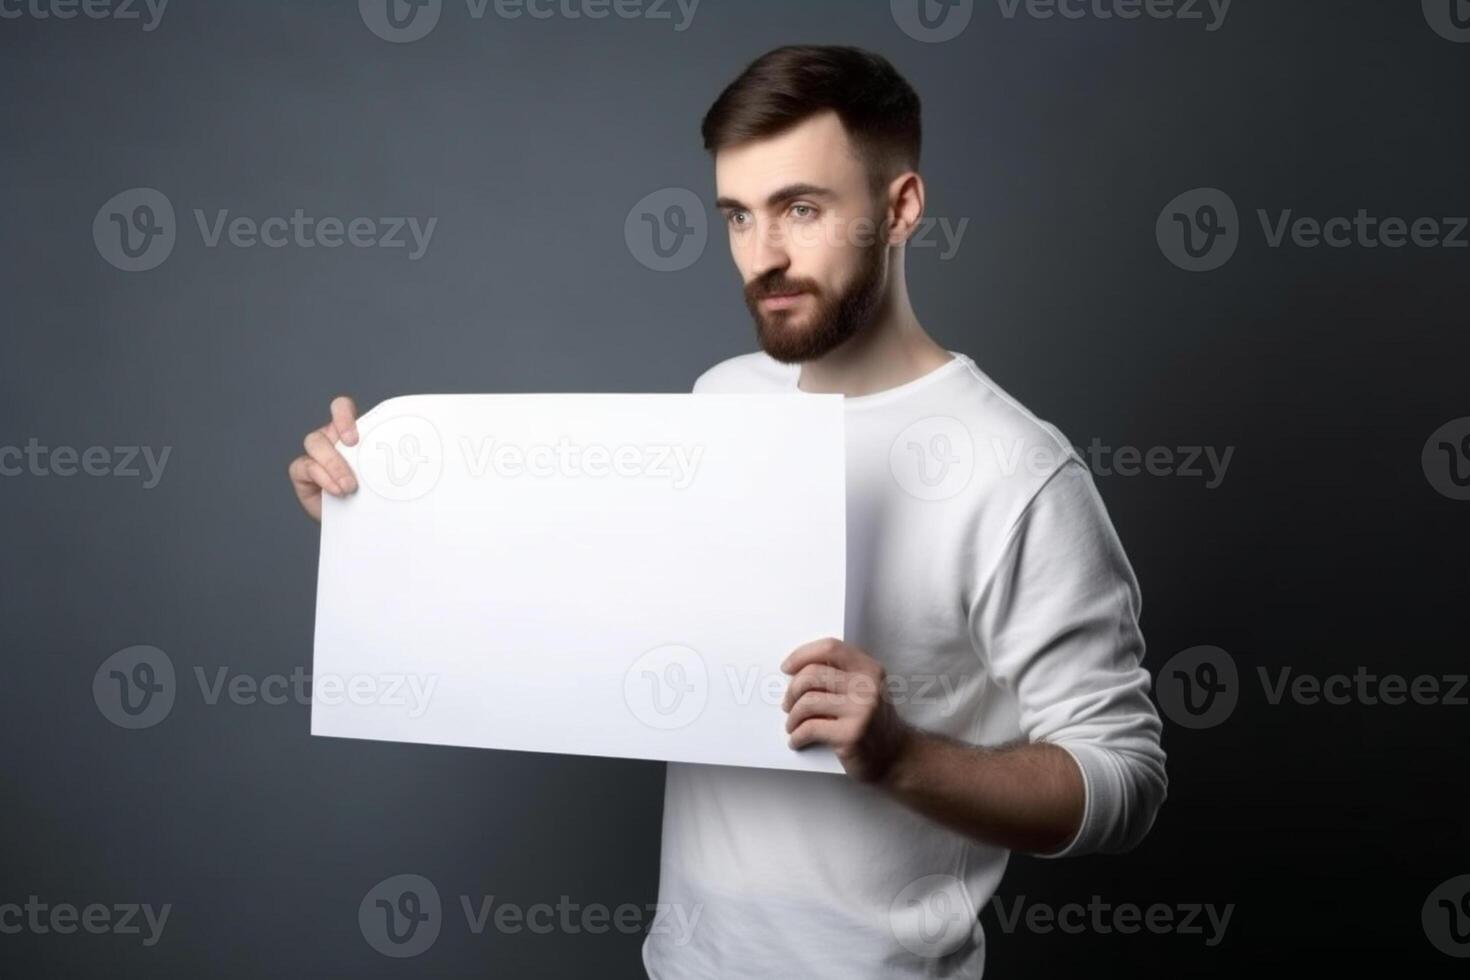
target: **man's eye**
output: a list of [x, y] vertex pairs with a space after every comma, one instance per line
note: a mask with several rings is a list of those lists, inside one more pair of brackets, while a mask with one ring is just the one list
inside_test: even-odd
[[736, 227], [742, 227], [746, 222], [747, 215], [743, 212], [731, 212], [727, 214], [727, 223]]
[[805, 219], [816, 215], [816, 210], [813, 206], [806, 204], [797, 204], [792, 206], [792, 212], [795, 217]]

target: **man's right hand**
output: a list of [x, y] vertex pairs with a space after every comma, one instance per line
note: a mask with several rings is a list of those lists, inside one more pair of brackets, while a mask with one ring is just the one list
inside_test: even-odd
[[314, 520], [321, 522], [321, 495], [324, 490], [340, 498], [357, 490], [357, 480], [346, 460], [334, 447], [339, 440], [349, 446], [357, 444], [356, 413], [354, 402], [348, 396], [339, 396], [330, 402], [330, 421], [307, 434], [304, 441], [305, 454], [293, 459], [288, 468], [288, 474], [301, 507]]

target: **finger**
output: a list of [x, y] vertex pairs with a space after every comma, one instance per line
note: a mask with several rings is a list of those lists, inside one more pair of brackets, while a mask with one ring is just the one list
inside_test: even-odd
[[308, 472], [312, 479], [327, 492], [339, 497], [345, 496], [345, 490], [320, 463], [312, 459], [308, 464]]
[[807, 693], [794, 704], [787, 717], [785, 728], [787, 732], [791, 732], [807, 720], [813, 718], [842, 718], [853, 709], [841, 695], [828, 692], [813, 691]]
[[299, 500], [304, 501], [319, 495], [321, 488], [309, 474], [309, 467], [312, 461], [309, 456], [302, 455], [293, 459], [288, 466], [288, 475]]
[[349, 465], [324, 434], [319, 430], [314, 430], [305, 437], [304, 446], [309, 456], [329, 473], [337, 485], [347, 492], [352, 492], [356, 487], [356, 481]]
[[330, 412], [332, 419], [332, 423], [340, 440], [349, 446], [356, 445], [358, 440], [358, 435], [356, 427], [356, 410], [354, 401], [346, 395], [334, 398], [330, 405]]
[[299, 500], [304, 502], [319, 495], [324, 488], [337, 495], [341, 496], [341, 488], [325, 469], [309, 456], [298, 456], [287, 469]]
[[861, 665], [855, 649], [832, 637], [825, 637], [799, 646], [788, 655], [781, 665], [781, 669], [785, 672], [794, 674], [810, 663], [826, 663], [845, 670], [855, 670]]
[[809, 664], [794, 676], [789, 683], [782, 704], [783, 710], [789, 711], [791, 707], [802, 695], [811, 690], [825, 690], [839, 693], [843, 690], [845, 677], [844, 672], [825, 664]]
[[791, 748], [798, 749], [810, 744], [824, 744], [836, 747], [844, 742], [844, 730], [840, 721], [820, 718], [813, 718], [805, 721], [789, 736], [788, 743]]

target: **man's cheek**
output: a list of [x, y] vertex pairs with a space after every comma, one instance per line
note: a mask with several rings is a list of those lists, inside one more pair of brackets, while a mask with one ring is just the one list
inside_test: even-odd
[[878, 223], [867, 217], [861, 217], [845, 222], [846, 232], [843, 238], [843, 244], [854, 249], [864, 250], [876, 244], [878, 236]]

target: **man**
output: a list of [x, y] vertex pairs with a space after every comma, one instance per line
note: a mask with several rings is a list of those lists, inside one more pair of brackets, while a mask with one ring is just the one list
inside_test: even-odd
[[[1148, 697], [1136, 580], [1083, 462], [1057, 430], [1035, 418], [959, 352], [947, 351], [922, 329], [910, 304], [903, 266], [905, 245], [924, 213], [918, 96], [885, 59], [850, 47], [790, 46], [764, 54], [724, 90], [703, 120], [703, 138], [715, 162], [717, 200], [762, 350], [718, 363], [697, 379], [694, 392], [836, 392], [846, 396], [848, 528], [847, 614], [843, 639], [817, 638], [785, 656], [787, 729], [793, 751], [817, 743], [832, 747], [848, 775], [673, 763], [667, 766], [659, 906], [699, 917], [691, 936], [654, 924], [643, 946], [644, 966], [654, 980], [981, 976], [985, 938], [976, 915], [996, 890], [1012, 849], [1048, 857], [1131, 850], [1148, 832], [1168, 789], [1158, 716]], [[351, 493], [356, 481], [332, 443], [357, 441], [352, 403], [334, 400], [331, 422], [310, 434], [290, 473], [303, 508], [319, 519], [321, 492]]]

